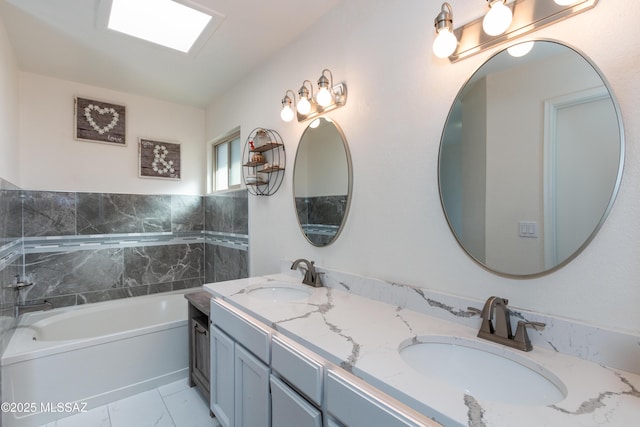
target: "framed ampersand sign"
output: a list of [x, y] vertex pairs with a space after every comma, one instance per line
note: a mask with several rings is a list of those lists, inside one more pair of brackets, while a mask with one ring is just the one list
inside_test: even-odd
[[125, 106], [102, 101], [95, 100], [79, 97], [75, 97], [75, 120], [74, 137], [78, 140], [111, 144], [113, 145], [126, 146], [126, 110]]
[[139, 141], [139, 177], [144, 178], [155, 178], [174, 179], [179, 180], [181, 177], [181, 145], [177, 143], [140, 138]]

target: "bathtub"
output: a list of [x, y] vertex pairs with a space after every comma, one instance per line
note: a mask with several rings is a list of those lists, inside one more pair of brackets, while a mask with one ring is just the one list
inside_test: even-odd
[[36, 426], [82, 411], [90, 409], [187, 377], [188, 365], [187, 303], [183, 292], [159, 294], [25, 314], [21, 316], [17, 327], [1, 359], [2, 402], [6, 405], [2, 409], [2, 423], [3, 427]]

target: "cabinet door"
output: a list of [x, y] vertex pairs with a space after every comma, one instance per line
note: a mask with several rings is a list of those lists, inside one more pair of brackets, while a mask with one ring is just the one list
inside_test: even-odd
[[210, 345], [209, 332], [206, 324], [202, 324], [198, 319], [192, 319], [192, 333], [191, 366], [193, 370], [192, 374], [198, 385], [206, 396], [210, 397]]
[[300, 427], [322, 427], [322, 417], [320, 411], [313, 406], [304, 399], [296, 392], [283, 382], [271, 375], [270, 381], [271, 387], [272, 411], [272, 427], [289, 427], [293, 426]]
[[216, 327], [212, 325], [210, 337], [211, 350], [210, 357], [210, 407], [223, 427], [234, 427], [234, 388], [235, 384], [234, 379], [235, 347], [235, 342], [223, 332]]
[[240, 345], [236, 343], [235, 354], [235, 427], [270, 427], [271, 415], [271, 402], [269, 390], [269, 367], [263, 363]]

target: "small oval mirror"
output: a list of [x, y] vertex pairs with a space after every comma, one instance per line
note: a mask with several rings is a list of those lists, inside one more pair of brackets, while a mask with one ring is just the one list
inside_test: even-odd
[[605, 81], [593, 65], [580, 53], [559, 43], [547, 41], [535, 41], [533, 49], [523, 57], [516, 57], [506, 49], [492, 57], [474, 73], [459, 93], [448, 116], [441, 140], [438, 171], [441, 202], [450, 227], [459, 243], [472, 258], [491, 271], [504, 276], [518, 278], [533, 277], [553, 271], [568, 263], [589, 244], [602, 224], [612, 205], [621, 179], [624, 154], [622, 123], [617, 105]]
[[336, 123], [325, 116], [312, 121], [305, 130], [300, 140], [295, 158], [293, 182], [294, 201], [300, 228], [309, 242], [316, 246], [325, 246], [331, 244], [337, 238], [345, 223], [351, 198], [352, 178], [351, 158], [346, 140], [342, 131]]

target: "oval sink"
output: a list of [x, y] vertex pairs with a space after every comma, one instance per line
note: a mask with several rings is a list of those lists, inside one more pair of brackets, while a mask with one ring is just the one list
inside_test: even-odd
[[449, 384], [477, 398], [512, 404], [531, 405], [547, 405], [559, 402], [566, 397], [566, 388], [558, 378], [547, 370], [528, 359], [511, 353], [497, 354], [505, 349], [502, 346], [450, 337], [418, 337], [417, 340], [411, 340], [400, 346], [399, 352], [403, 360], [415, 370], [423, 374]]
[[252, 297], [265, 300], [287, 302], [298, 301], [307, 299], [312, 293], [311, 288], [305, 285], [301, 285], [275, 282], [270, 282], [253, 286], [247, 289], [246, 293]]

